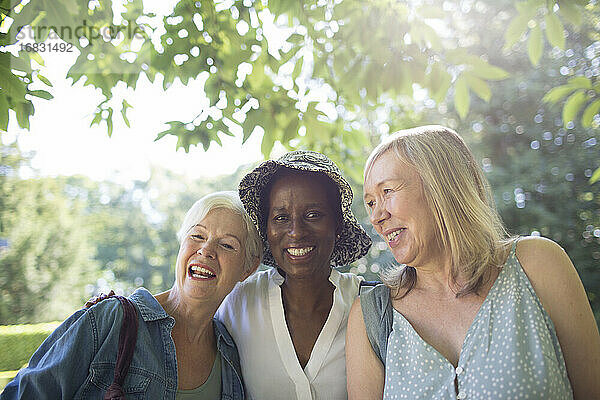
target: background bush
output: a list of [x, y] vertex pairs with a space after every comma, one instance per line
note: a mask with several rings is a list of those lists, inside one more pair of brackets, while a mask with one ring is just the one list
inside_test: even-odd
[[25, 325], [0, 326], [0, 349], [4, 349], [0, 353], [0, 371], [6, 371], [17, 370], [23, 367], [28, 361], [34, 352], [49, 335], [61, 322], [56, 321], [54, 322]]

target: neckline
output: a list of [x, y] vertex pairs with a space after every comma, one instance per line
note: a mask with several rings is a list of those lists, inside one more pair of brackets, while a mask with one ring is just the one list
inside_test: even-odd
[[[274, 334], [281, 358], [285, 368], [298, 389], [304, 385], [300, 382], [310, 383], [315, 379], [323, 364], [345, 314], [341, 309], [342, 305], [339, 295], [339, 272], [332, 268], [329, 279], [335, 286], [333, 293], [333, 302], [327, 318], [315, 342], [306, 366], [302, 368], [296, 354], [292, 339], [285, 319], [280, 284], [277, 279], [273, 279], [269, 286], [269, 305]], [[276, 276], [280, 276], [276, 271]]]
[[463, 356], [469, 346], [470, 339], [481, 317], [481, 315], [484, 309], [491, 300], [489, 299], [498, 291], [497, 287], [500, 285], [500, 281], [505, 279], [504, 277], [507, 264], [513, 253], [513, 251], [511, 251], [500, 271], [493, 284], [479, 308], [464, 337], [456, 366], [453, 364], [433, 346], [422, 337], [414, 328], [410, 322], [406, 319], [404, 315], [392, 306], [393, 316], [397, 316], [401, 322], [405, 324], [413, 335], [417, 337], [419, 341], [421, 341], [425, 347], [433, 351], [443, 360], [454, 369], [459, 366], [463, 365]]

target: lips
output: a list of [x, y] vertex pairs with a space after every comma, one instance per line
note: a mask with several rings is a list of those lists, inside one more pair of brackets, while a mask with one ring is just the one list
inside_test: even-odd
[[216, 278], [216, 273], [206, 265], [193, 264], [188, 267], [188, 276], [193, 279], [200, 280], [211, 280]]
[[306, 255], [316, 248], [313, 246], [309, 246], [307, 247], [291, 247], [286, 249], [287, 252], [291, 255], [297, 257], [301, 257]]
[[394, 245], [395, 244], [399, 241], [401, 233], [405, 231], [407, 229], [405, 228], [399, 228], [397, 229], [393, 229], [388, 231], [384, 233], [384, 237], [390, 246]]

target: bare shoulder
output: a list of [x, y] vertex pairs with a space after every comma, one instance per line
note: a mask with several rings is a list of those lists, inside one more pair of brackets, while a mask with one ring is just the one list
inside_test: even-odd
[[565, 275], [573, 275], [578, 276], [565, 250], [555, 242], [546, 238], [529, 236], [519, 240], [516, 247], [516, 257], [531, 281], [539, 284], [550, 283], [556, 279], [565, 278]]
[[[540, 237], [524, 237], [517, 243], [516, 256], [544, 307], [553, 320], [565, 305], [570, 303], [569, 299], [579, 299], [587, 301], [582, 283], [574, 266], [563, 248], [552, 240]], [[557, 293], [562, 294], [557, 297]]]

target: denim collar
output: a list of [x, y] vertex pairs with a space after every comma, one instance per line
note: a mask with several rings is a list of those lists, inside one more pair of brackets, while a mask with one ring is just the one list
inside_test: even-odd
[[[147, 289], [140, 286], [130, 297], [137, 305], [142, 318], [145, 322], [151, 321], [155, 321], [172, 317], [168, 315], [156, 299]], [[225, 326], [219, 321], [214, 318], [213, 319], [214, 332], [218, 343], [222, 340], [230, 347], [234, 347], [234, 343]]]
[[146, 322], [159, 320], [167, 318], [172, 318], [165, 311], [159, 303], [151, 293], [146, 289], [140, 286], [129, 298], [134, 301], [138, 307], [140, 313], [142, 318]]

